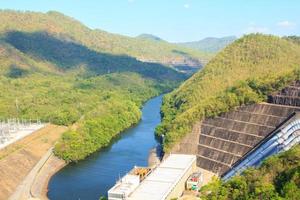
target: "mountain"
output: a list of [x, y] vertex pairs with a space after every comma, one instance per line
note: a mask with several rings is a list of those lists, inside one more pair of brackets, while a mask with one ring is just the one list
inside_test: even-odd
[[140, 34], [142, 35], [138, 35], [136, 38], [148, 40], [157, 41], [164, 41], [164, 40], [157, 36], [150, 34]]
[[228, 37], [217, 38], [213, 37], [209, 37], [199, 41], [189, 42], [181, 43], [177, 43], [177, 45], [194, 49], [204, 52], [211, 53], [216, 53], [218, 52], [233, 42], [237, 39], [235, 36], [226, 36]]
[[73, 42], [87, 47], [91, 50], [101, 53], [106, 53], [114, 55], [127, 55], [141, 61], [158, 63], [170, 66], [187, 66], [198, 69], [204, 65], [212, 56], [212, 54], [182, 47], [165, 42], [156, 42], [148, 39], [128, 37], [116, 34], [112, 34], [101, 30], [93, 30], [85, 26], [75, 19], [53, 11], [45, 13], [31, 12], [21, 12], [2, 10], [0, 13], [0, 35], [6, 33], [10, 30], [26, 33], [46, 33], [55, 38], [63, 40], [67, 42]]
[[295, 80], [299, 79], [300, 73], [299, 67], [300, 63], [300, 46], [288, 40], [274, 36], [257, 34], [249, 34], [237, 40], [219, 53], [206, 65], [204, 69], [194, 75], [169, 94], [165, 96], [162, 108], [163, 121], [156, 131], [158, 135], [165, 134], [165, 141], [164, 148], [167, 151], [183, 137], [186, 133], [190, 132], [193, 125], [205, 117], [212, 117], [228, 111], [233, 108], [245, 104], [250, 104], [266, 100], [267, 94], [278, 90]]
[[[108, 145], [113, 137], [125, 129], [138, 122], [141, 117], [140, 108], [145, 101], [152, 97], [169, 91], [181, 82], [187, 78], [187, 74], [181, 72], [159, 61], [174, 58], [178, 55], [167, 48], [173, 49], [174, 45], [164, 44], [152, 44], [152, 42], [116, 35], [97, 30], [92, 30], [75, 20], [56, 12], [51, 12], [47, 14], [32, 12], [0, 11], [0, 119], [6, 119], [10, 118], [37, 119], [55, 124], [70, 126], [69, 130], [65, 132], [55, 147], [55, 154], [69, 162], [79, 160], [84, 158], [100, 148]], [[139, 51], [145, 52], [145, 57], [156, 62], [147, 62], [138, 57]], [[157, 52], [151, 53], [151, 47], [154, 50], [161, 49], [160, 54], [166, 58], [159, 57]], [[188, 59], [181, 55], [177, 59]]]
[[16, 49], [36, 60], [40, 60], [49, 62], [55, 65], [57, 70], [66, 72], [78, 70], [84, 66], [85, 70], [81, 75], [98, 75], [116, 72], [127, 72], [125, 71], [135, 72], [149, 78], [160, 79], [168, 78], [173, 79], [185, 76], [168, 67], [159, 64], [142, 62], [135, 59], [135, 58], [124, 55], [114, 55], [106, 53], [102, 53], [91, 50], [87, 47], [79, 44], [74, 41], [65, 41], [52, 36], [46, 32], [39, 32], [29, 33], [17, 31], [9, 31], [2, 36], [3, 45], [5, 43], [10, 45]]

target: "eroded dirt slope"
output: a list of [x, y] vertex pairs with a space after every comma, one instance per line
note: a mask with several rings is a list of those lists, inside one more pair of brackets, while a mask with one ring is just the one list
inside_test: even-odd
[[6, 199], [14, 192], [17, 187], [36, 164], [41, 158], [53, 145], [57, 141], [61, 135], [66, 129], [66, 127], [59, 126], [53, 125], [47, 125], [47, 126], [39, 130], [32, 134], [0, 151], [0, 199]]

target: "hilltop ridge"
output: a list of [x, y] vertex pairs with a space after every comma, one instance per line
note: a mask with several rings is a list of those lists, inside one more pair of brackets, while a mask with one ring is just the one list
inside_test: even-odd
[[219, 38], [213, 37], [208, 37], [198, 41], [187, 42], [179, 43], [175, 43], [178, 45], [194, 49], [199, 50], [205, 52], [212, 53], [216, 53], [220, 51], [227, 46], [236, 40], [238, 38], [235, 36], [228, 36], [226, 37]]
[[37, 32], [45, 32], [54, 37], [67, 41], [71, 41], [86, 46], [91, 50], [103, 53], [107, 53], [115, 55], [127, 55], [135, 58], [141, 61], [153, 62], [173, 66], [181, 65], [199, 68], [203, 66], [212, 56], [212, 54], [207, 53], [179, 46], [166, 42], [153, 42], [155, 41], [139, 38], [134, 38], [110, 33], [97, 29], [93, 30], [85, 26], [80, 22], [72, 18], [55, 11], [51, 11], [46, 13], [34, 12], [23, 12], [7, 10], [0, 10], [0, 34], [3, 34], [12, 30], [20, 32], [30, 33]]
[[136, 38], [150, 40], [159, 42], [157, 41], [166, 41], [157, 36], [150, 34], [141, 34], [136, 37]]

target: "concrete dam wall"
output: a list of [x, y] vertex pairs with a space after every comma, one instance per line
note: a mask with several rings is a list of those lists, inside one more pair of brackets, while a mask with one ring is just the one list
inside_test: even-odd
[[[241, 161], [251, 151], [256, 148], [273, 133], [294, 116], [295, 116], [295, 112], [300, 111], [300, 82], [297, 81], [279, 92], [269, 96], [267, 102], [258, 104], [243, 106], [214, 118], [206, 118], [200, 123], [195, 124], [192, 133], [187, 135], [181, 143], [174, 149], [176, 153], [184, 152], [185, 147], [198, 146], [188, 153], [191, 153], [197, 155], [197, 165], [202, 168], [210, 171], [222, 176], [231, 169], [236, 163]], [[194, 144], [190, 144], [193, 140]], [[185, 141], [192, 141], [188, 143]]]

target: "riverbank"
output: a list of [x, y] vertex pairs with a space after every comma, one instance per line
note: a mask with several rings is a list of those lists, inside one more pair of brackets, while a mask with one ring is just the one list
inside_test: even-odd
[[148, 167], [152, 168], [153, 167], [157, 166], [160, 162], [161, 160], [160, 155], [159, 157], [157, 150], [158, 152], [157, 148], [159, 148], [158, 147], [154, 148], [149, 151], [148, 160]]
[[51, 154], [48, 159], [39, 171], [34, 180], [32, 186], [31, 184], [30, 193], [31, 197], [35, 199], [47, 200], [48, 198], [47, 194], [48, 192], [48, 185], [50, 180], [53, 175], [65, 166], [66, 166], [66, 162], [58, 158], [52, 153]]

